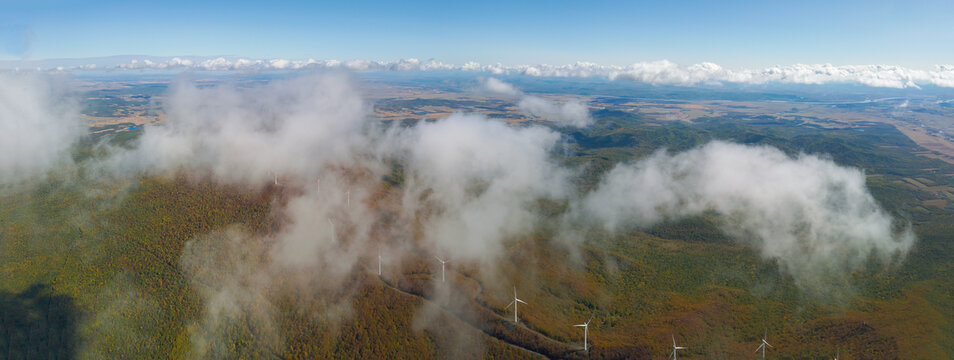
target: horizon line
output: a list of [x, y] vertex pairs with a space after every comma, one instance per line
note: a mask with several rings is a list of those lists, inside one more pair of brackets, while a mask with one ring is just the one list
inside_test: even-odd
[[932, 71], [887, 64], [856, 65], [810, 64], [777, 65], [760, 68], [726, 68], [712, 62], [702, 62], [686, 66], [667, 60], [643, 61], [625, 65], [614, 65], [583, 61], [567, 64], [482, 64], [471, 60], [463, 64], [446, 63], [435, 59], [406, 58], [397, 60], [369, 60], [365, 59], [337, 60], [266, 58], [258, 59], [235, 56], [178, 56], [112, 55], [97, 57], [24, 60], [0, 60], [0, 71], [27, 72], [63, 72], [158, 71], [242, 71], [259, 72], [337, 69], [359, 72], [412, 72], [455, 71], [510, 76], [582, 78], [604, 78], [611, 81], [621, 80], [658, 85], [680, 85], [759, 84], [778, 83], [819, 85], [833, 83], [855, 83], [871, 87], [892, 88], [919, 88], [923, 85], [954, 88], [954, 65], [937, 63]]

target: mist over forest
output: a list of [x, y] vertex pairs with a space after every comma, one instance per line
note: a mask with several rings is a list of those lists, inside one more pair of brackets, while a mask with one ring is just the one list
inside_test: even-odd
[[[86, 99], [88, 79], [38, 73], [0, 73], [0, 194], [4, 312], [33, 314], [47, 321], [4, 317], [5, 354], [17, 358], [66, 352], [71, 357], [292, 357], [445, 356], [583, 357], [573, 324], [594, 317], [590, 354], [611, 358], [661, 353], [673, 331], [694, 340], [689, 354], [744, 354], [755, 330], [770, 327], [790, 354], [817, 354], [843, 342], [876, 358], [917, 352], [895, 336], [915, 325], [893, 323], [891, 307], [913, 301], [937, 302], [911, 297], [932, 275], [921, 271], [933, 239], [940, 214], [928, 207], [911, 208], [917, 197], [892, 196], [909, 176], [924, 186], [951, 166], [916, 154], [918, 146], [893, 129], [871, 123], [829, 129], [761, 120], [741, 114], [662, 122], [624, 110], [626, 98], [527, 91], [496, 76], [455, 79], [457, 99], [401, 101], [375, 94], [390, 80], [333, 70], [257, 78], [179, 76], [160, 89], [124, 98], [142, 102], [147, 114], [161, 114], [161, 120], [143, 124], [89, 126], [91, 102], [118, 99], [115, 95]], [[508, 323], [507, 297], [516, 290], [521, 294], [520, 324]], [[431, 106], [431, 114], [396, 120], [410, 106]], [[60, 340], [23, 342], [40, 329]], [[908, 150], [910, 155], [884, 155], [881, 145]], [[895, 168], [890, 156], [905, 156], [911, 167]], [[931, 175], [900, 174], [927, 168]], [[857, 334], [854, 325], [876, 326]]]

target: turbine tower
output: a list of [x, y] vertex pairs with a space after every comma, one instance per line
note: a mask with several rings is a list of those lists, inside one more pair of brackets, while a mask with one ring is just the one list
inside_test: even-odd
[[575, 325], [573, 326], [578, 327], [583, 327], [584, 329], [584, 351], [587, 351], [587, 346], [588, 326], [589, 324], [592, 320], [595, 315], [594, 313], [589, 320], [583, 324]]
[[382, 274], [382, 267], [381, 269], [382, 263], [382, 258], [380, 253], [380, 249], [378, 249], [378, 256], [377, 254], [378, 262], [378, 276], [380, 277]]
[[331, 226], [331, 229], [333, 237], [333, 241], [337, 242], [336, 234], [335, 230], [335, 226], [331, 219], [329, 218], [327, 218], [328, 221]]
[[673, 360], [677, 360], [677, 350], [686, 349], [686, 347], [681, 347], [677, 346], [674, 337], [674, 335], [672, 335], [673, 345], [673, 349], [672, 353], [666, 358], [672, 358]]
[[441, 262], [442, 268], [442, 283], [446, 282], [445, 281], [445, 264], [449, 261], [446, 261], [440, 258], [435, 256], [435, 258]]
[[766, 347], [774, 347], [766, 341], [767, 335], [767, 328], [766, 330], [761, 341], [761, 343], [759, 347], [755, 350], [755, 353], [758, 353], [760, 349], [762, 352], [762, 359], [764, 360], [765, 359], [765, 355]]
[[840, 351], [840, 347], [839, 349], [836, 349], [836, 354], [834, 358], [832, 359], [834, 360], [838, 360]]
[[514, 299], [505, 309], [510, 307], [512, 305], [514, 308], [514, 322], [518, 324], [517, 309], [517, 305], [518, 301], [519, 303], [528, 304], [525, 302], [517, 298], [515, 286], [514, 289]]

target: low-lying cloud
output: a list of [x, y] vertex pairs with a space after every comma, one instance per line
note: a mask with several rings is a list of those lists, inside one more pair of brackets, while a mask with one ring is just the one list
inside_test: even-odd
[[[573, 185], [577, 170], [564, 166], [555, 148], [562, 136], [556, 130], [535, 124], [515, 126], [477, 114], [455, 114], [439, 120], [385, 125], [375, 120], [352, 75], [332, 71], [251, 84], [234, 81], [202, 88], [184, 79], [170, 87], [164, 111], [169, 115], [163, 124], [146, 126], [141, 137], [128, 148], [108, 148], [107, 154], [77, 165], [101, 168], [120, 176], [187, 174], [195, 181], [212, 181], [255, 188], [278, 187], [283, 199], [274, 204], [278, 227], [267, 234], [252, 234], [236, 226], [190, 240], [179, 264], [203, 297], [206, 314], [193, 326], [196, 357], [214, 356], [222, 351], [214, 338], [225, 335], [238, 314], [249, 312], [250, 325], [267, 334], [275, 333], [270, 296], [278, 283], [303, 294], [335, 294], [336, 300], [323, 306], [327, 314], [347, 314], [347, 301], [339, 301], [356, 285], [348, 281], [355, 270], [381, 250], [394, 265], [410, 254], [440, 256], [454, 262], [489, 265], [502, 258], [508, 245], [553, 222], [617, 230], [712, 212], [719, 214], [723, 231], [776, 262], [800, 284], [818, 283], [825, 273], [846, 273], [861, 266], [872, 255], [886, 260], [905, 253], [915, 241], [912, 232], [899, 229], [866, 189], [864, 173], [809, 154], [791, 157], [774, 148], [715, 142], [677, 155], [661, 151], [645, 159], [617, 165], [592, 192], [580, 194]], [[3, 182], [41, 176], [65, 156], [78, 136], [76, 109], [60, 102], [48, 82], [19, 73], [0, 80], [0, 119], [3, 126], [0, 161]], [[590, 117], [584, 105], [570, 102], [559, 105], [528, 95], [500, 80], [485, 80], [485, 88], [518, 100], [522, 109], [571, 126], [586, 126], [578, 120]], [[570, 204], [563, 216], [541, 215], [541, 201]], [[280, 347], [281, 338], [265, 338], [261, 346]], [[30, 162], [8, 154], [22, 154], [30, 148]]]
[[495, 95], [501, 95], [516, 98], [524, 95], [523, 92], [517, 89], [513, 85], [493, 77], [480, 78], [480, 85], [476, 90], [478, 93]]
[[557, 199], [568, 197], [570, 172], [556, 164], [550, 153], [560, 138], [558, 133], [543, 127], [515, 128], [479, 115], [456, 114], [434, 123], [424, 123], [397, 134], [403, 143], [396, 151], [406, 153], [405, 172], [407, 176], [403, 202], [404, 211], [408, 214], [426, 214], [423, 221], [424, 237], [440, 253], [456, 259], [490, 261], [500, 256], [505, 242], [527, 234], [537, 224], [538, 215], [532, 210], [539, 199]]
[[586, 105], [577, 100], [568, 100], [561, 104], [556, 103], [538, 96], [528, 95], [520, 91], [510, 84], [492, 77], [480, 78], [480, 85], [477, 89], [477, 93], [507, 96], [518, 100], [517, 106], [522, 111], [534, 116], [545, 118], [560, 126], [583, 127], [591, 125], [593, 120]]
[[556, 104], [540, 97], [532, 96], [526, 96], [518, 102], [518, 107], [522, 110], [536, 116], [544, 117], [562, 126], [583, 127], [590, 125], [593, 121], [589, 113], [589, 109], [579, 101], [573, 100], [568, 101], [562, 104]]
[[844, 167], [816, 156], [802, 154], [793, 158], [773, 147], [740, 145], [722, 142], [712, 142], [700, 148], [672, 155], [662, 150], [644, 160], [618, 165], [606, 175], [599, 187], [582, 199], [578, 212], [601, 223], [611, 231], [629, 226], [648, 227], [665, 220], [676, 220], [713, 210], [720, 215], [723, 231], [745, 244], [753, 246], [766, 258], [776, 260], [800, 284], [815, 283], [824, 276], [840, 274], [859, 267], [872, 255], [887, 261], [911, 248], [915, 239], [910, 229], [897, 230], [893, 218], [882, 210], [866, 188], [864, 173], [857, 169]]
[[[614, 230], [631, 226], [642, 227], [712, 211], [720, 214], [723, 231], [745, 244], [755, 247], [765, 258], [774, 259], [799, 282], [812, 283], [826, 271], [844, 272], [859, 267], [871, 254], [885, 259], [907, 252], [915, 238], [909, 231], [897, 232], [892, 217], [885, 213], [866, 189], [864, 173], [808, 154], [792, 158], [774, 148], [716, 142], [674, 156], [662, 151], [642, 161], [620, 164], [605, 176], [597, 190], [578, 195], [571, 186], [573, 171], [558, 164], [552, 156], [560, 134], [542, 126], [516, 127], [476, 114], [457, 114], [436, 121], [384, 128], [369, 121], [369, 113], [350, 76], [340, 73], [329, 73], [274, 81], [265, 85], [246, 87], [233, 84], [200, 89], [186, 82], [171, 89], [167, 124], [147, 128], [136, 150], [124, 154], [157, 173], [179, 170], [209, 174], [219, 181], [252, 185], [277, 181], [301, 189], [282, 210], [288, 222], [270, 243], [272, 260], [289, 268], [318, 269], [334, 278], [342, 278], [359, 259], [381, 245], [371, 232], [379, 214], [365, 199], [376, 191], [376, 181], [399, 163], [403, 179], [400, 204], [392, 204], [394, 233], [405, 242], [423, 241], [429, 251], [461, 261], [491, 262], [500, 256], [507, 241], [529, 234], [542, 219], [533, 209], [541, 198], [575, 203], [570, 219], [587, 219], [591, 224]], [[523, 93], [507, 83], [491, 78], [483, 81], [485, 90], [520, 99], [521, 106], [554, 120], [566, 112], [577, 113], [565, 119], [589, 118], [585, 106], [574, 110], [571, 102], [560, 106]], [[388, 247], [407, 248], [411, 243], [392, 244]], [[420, 226], [416, 240], [414, 226]]]
[[18, 184], [29, 179], [37, 177], [65, 163], [71, 163], [70, 150], [75, 143], [86, 134], [84, 121], [79, 114], [77, 104], [65, 92], [64, 88], [55, 82], [65, 80], [34, 74], [0, 73], [0, 188]]
[[162, 125], [147, 127], [135, 151], [122, 153], [115, 159], [119, 169], [138, 169], [146, 172], [159, 173], [181, 169], [210, 173], [219, 180], [234, 183], [262, 182], [277, 176], [295, 175], [303, 179], [316, 177], [323, 167], [340, 161], [350, 163], [354, 148], [363, 140], [368, 111], [348, 74], [335, 72], [322, 75], [313, 75], [273, 81], [265, 85], [250, 87], [234, 84], [202, 88], [188, 81], [178, 81], [171, 86], [166, 106], [168, 118]]

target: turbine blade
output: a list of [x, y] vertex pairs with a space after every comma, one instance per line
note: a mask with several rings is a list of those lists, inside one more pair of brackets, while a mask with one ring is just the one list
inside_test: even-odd
[[513, 306], [514, 302], [512, 301], [510, 304], [509, 303], [505, 309], [509, 308], [509, 307]]
[[681, 349], [688, 349], [685, 347], [675, 347], [675, 349], [678, 349], [676, 350]]
[[587, 326], [592, 320], [595, 315], [595, 311], [591, 316], [591, 318], [586, 322]]
[[519, 299], [515, 299], [515, 301], [525, 304], [528, 304], [524, 301]]
[[577, 325], [573, 325], [576, 327], [585, 327], [588, 325], [584, 324], [581, 324]]
[[676, 346], [676, 341], [675, 343], [674, 335], [671, 335], [672, 337], [674, 349]]
[[770, 347], [774, 347], [772, 345], [766, 342], [765, 341], [765, 345], [768, 345]]
[[756, 353], [764, 347], [764, 344], [760, 345], [754, 352], [756, 352]]

